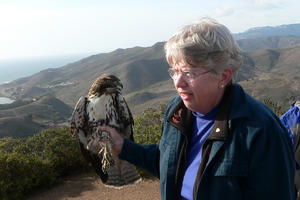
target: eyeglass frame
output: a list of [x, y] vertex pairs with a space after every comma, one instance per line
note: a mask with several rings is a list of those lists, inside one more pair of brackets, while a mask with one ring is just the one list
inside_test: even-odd
[[[184, 80], [189, 82], [190, 81], [191, 81], [200, 76], [208, 73], [215, 70], [212, 69], [208, 70], [201, 73], [197, 73], [192, 71], [186, 71], [178, 72], [180, 71], [173, 69], [175, 68], [170, 68], [169, 67], [168, 72], [172, 80], [174, 80], [178, 79], [178, 75], [181, 74]], [[191, 75], [188, 75], [189, 74]]]

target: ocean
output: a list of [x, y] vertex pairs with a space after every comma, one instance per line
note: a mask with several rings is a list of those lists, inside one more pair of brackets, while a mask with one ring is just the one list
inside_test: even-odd
[[[45, 57], [16, 59], [12, 59], [0, 60], [0, 85], [17, 79], [22, 77], [26, 77], [32, 75], [41, 71], [42, 70], [49, 68], [56, 68], [78, 61], [90, 55], [88, 54], [81, 54], [79, 55], [71, 55], [57, 56]], [[0, 104], [8, 104], [13, 102], [13, 100], [5, 97], [0, 97]]]
[[59, 56], [41, 57], [33, 58], [11, 59], [0, 59], [0, 84], [6, 83], [17, 79], [22, 77], [26, 77], [32, 75], [41, 71], [42, 70], [49, 68], [58, 68], [70, 63], [75, 62], [84, 58], [92, 54], [79, 54], [77, 55], [67, 55]]

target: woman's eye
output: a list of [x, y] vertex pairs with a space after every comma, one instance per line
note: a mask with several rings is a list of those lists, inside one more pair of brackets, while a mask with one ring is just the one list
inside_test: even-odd
[[190, 72], [184, 72], [184, 74], [188, 77], [192, 77], [192, 73]]

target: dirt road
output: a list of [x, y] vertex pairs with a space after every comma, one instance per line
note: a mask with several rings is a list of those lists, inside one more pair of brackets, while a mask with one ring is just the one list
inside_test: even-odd
[[159, 180], [144, 180], [134, 185], [127, 186], [120, 189], [116, 189], [105, 187], [101, 182], [99, 178], [95, 174], [89, 173], [87, 174], [82, 174], [70, 177], [65, 179], [61, 183], [54, 187], [48, 190], [41, 191], [26, 199], [29, 200], [160, 200], [159, 187]]

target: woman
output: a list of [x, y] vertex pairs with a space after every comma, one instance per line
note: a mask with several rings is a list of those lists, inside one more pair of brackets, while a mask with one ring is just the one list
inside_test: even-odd
[[224, 26], [212, 19], [204, 18], [197, 23], [185, 26], [175, 33], [165, 45], [166, 58], [170, 66], [169, 72], [178, 94], [170, 103], [165, 114], [162, 137], [159, 145], [150, 145], [142, 146], [120, 137], [115, 129], [108, 127], [101, 127], [101, 129], [110, 132], [114, 142], [114, 151], [119, 154], [119, 157], [149, 171], [160, 179], [161, 196], [163, 200], [189, 199], [214, 200], [226, 199], [235, 200], [247, 199], [252, 200], [273, 199], [294, 199], [293, 177], [295, 172], [292, 145], [284, 128], [276, 117], [268, 108], [245, 93], [239, 85], [234, 83], [238, 70], [242, 63], [242, 55], [229, 30]]

